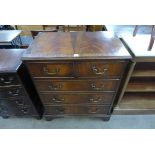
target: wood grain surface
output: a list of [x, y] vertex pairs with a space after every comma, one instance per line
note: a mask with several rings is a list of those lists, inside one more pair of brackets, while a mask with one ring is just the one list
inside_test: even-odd
[[124, 46], [120, 40], [110, 32], [57, 32], [59, 33], [51, 32], [43, 32], [38, 35], [30, 46], [27, 51], [28, 52], [23, 55], [23, 60], [27, 60], [53, 59], [63, 59], [61, 58], [68, 59], [89, 58], [89, 59], [93, 58], [100, 59], [131, 59], [131, 57], [129, 53]]

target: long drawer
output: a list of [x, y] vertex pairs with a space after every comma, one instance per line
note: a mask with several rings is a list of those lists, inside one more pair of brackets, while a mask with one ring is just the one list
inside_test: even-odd
[[0, 98], [4, 98], [15, 97], [19, 97], [23, 95], [24, 93], [24, 91], [22, 87], [16, 86], [12, 86], [10, 87], [0, 87]]
[[110, 108], [109, 106], [45, 106], [45, 111], [44, 115], [90, 115], [88, 114], [95, 115], [105, 115], [109, 114]]
[[27, 65], [33, 77], [49, 77], [53, 78], [58, 77], [76, 77], [74, 76], [83, 77], [88, 77], [93, 78], [97, 77], [104, 78], [120, 78], [126, 65], [126, 62], [124, 61], [114, 61], [110, 60], [106, 61], [102, 60], [98, 60], [94, 61], [86, 61], [88, 62], [82, 61], [54, 61], [36, 62], [31, 62], [27, 63]]
[[33, 115], [33, 116], [37, 115], [36, 111], [33, 106], [29, 103], [29, 100], [25, 97], [21, 97], [23, 98], [19, 98], [5, 99], [0, 99], [0, 115], [3, 116], [9, 116], [14, 115], [18, 116]]
[[83, 104], [83, 105], [87, 104], [94, 105], [92, 104], [99, 105], [110, 105], [112, 103], [115, 93], [109, 93], [103, 92], [105, 93], [96, 93], [98, 94], [92, 93], [76, 93], [78, 94], [72, 93], [41, 93], [40, 95], [43, 102], [43, 104], [48, 105], [55, 105], [72, 104]]
[[119, 80], [100, 80], [102, 79], [96, 80], [56, 80], [50, 79], [52, 80], [35, 80], [36, 86], [37, 87], [39, 91], [115, 91], [117, 89], [119, 82]]

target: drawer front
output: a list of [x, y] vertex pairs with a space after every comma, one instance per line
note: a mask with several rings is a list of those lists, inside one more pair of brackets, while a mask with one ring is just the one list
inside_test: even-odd
[[78, 62], [78, 68], [79, 76], [84, 77], [94, 77], [111, 78], [120, 78], [123, 72], [126, 65], [126, 62], [124, 61], [106, 61], [108, 62], [102, 61], [91, 61], [89, 62]]
[[35, 82], [37, 87], [39, 91], [115, 91], [118, 86], [119, 82], [119, 80], [69, 80], [71, 81], [67, 80], [36, 80]]
[[24, 98], [9, 99], [10, 100], [2, 99], [0, 101], [0, 115], [3, 116], [19, 116], [32, 115], [36, 115], [36, 112], [33, 106], [31, 106], [31, 104], [27, 98], [23, 97]]
[[100, 105], [105, 104], [109, 104], [109, 106], [112, 102], [115, 94], [113, 93], [101, 93], [95, 94], [87, 93], [79, 94], [81, 93], [73, 94], [56, 94], [50, 93], [46, 93], [44, 94], [40, 94], [41, 96], [41, 98], [43, 102], [43, 104], [48, 105], [54, 105], [71, 104], [89, 104], [91, 105], [96, 104]]
[[16, 97], [20, 97], [20, 96], [24, 95], [24, 91], [21, 87], [15, 86], [13, 87], [6, 87], [0, 88], [0, 98]]
[[52, 77], [50, 78], [55, 77], [73, 77], [74, 75], [74, 70], [73, 68], [74, 66], [72, 62], [53, 62], [49, 63], [29, 63], [27, 64], [30, 71], [33, 77]]
[[102, 115], [107, 115], [109, 112], [110, 107], [108, 106], [87, 106], [89, 107], [85, 106], [45, 106], [45, 115], [90, 115], [88, 114], [95, 115], [95, 114]]
[[19, 83], [18, 79], [15, 74], [0, 74], [0, 86], [4, 86], [13, 85], [19, 85], [20, 81]]

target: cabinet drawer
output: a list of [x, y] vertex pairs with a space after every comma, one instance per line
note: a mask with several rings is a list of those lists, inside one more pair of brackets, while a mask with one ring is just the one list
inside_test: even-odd
[[87, 114], [96, 115], [94, 114], [103, 115], [107, 115], [109, 113], [110, 107], [108, 106], [46, 106], [45, 109], [45, 115], [89, 115]]
[[14, 85], [19, 85], [19, 83], [18, 79], [15, 74], [2, 74], [1, 72], [0, 77], [0, 86]]
[[64, 93], [62, 94], [50, 93], [40, 94], [41, 96], [41, 98], [43, 102], [43, 104], [48, 105], [54, 105], [71, 104], [96, 104], [100, 105], [104, 104], [108, 104], [110, 105], [112, 103], [114, 95], [116, 94], [112, 93], [107, 93], [103, 92], [105, 93], [92, 94], [94, 93], [85, 93], [81, 94], [83, 93], [71, 94], [72, 93], [68, 94], [66, 93], [65, 95]]
[[74, 70], [73, 68], [74, 66], [72, 62], [48, 62], [50, 63], [46, 62], [48, 63], [27, 63], [29, 69], [33, 77], [52, 77], [50, 78], [55, 77], [73, 77], [74, 75]]
[[16, 86], [11, 86], [13, 87], [1, 87], [0, 90], [0, 98], [16, 97], [19, 97], [23, 95], [24, 94], [24, 90], [20, 87]]
[[0, 115], [3, 116], [16, 116], [20, 115], [19, 116], [29, 115], [33, 116], [31, 115], [36, 115], [36, 112], [33, 106], [32, 107], [28, 99], [24, 97], [23, 98], [9, 99], [5, 100], [7, 99], [1, 99], [0, 102]]
[[84, 77], [94, 77], [111, 78], [120, 78], [123, 72], [126, 65], [126, 62], [124, 61], [106, 61], [108, 62], [102, 61], [90, 61], [86, 62], [82, 61], [80, 62], [78, 62], [78, 70], [79, 76]]
[[119, 82], [119, 80], [36, 80], [35, 82], [37, 87], [39, 91], [115, 91], [117, 89]]

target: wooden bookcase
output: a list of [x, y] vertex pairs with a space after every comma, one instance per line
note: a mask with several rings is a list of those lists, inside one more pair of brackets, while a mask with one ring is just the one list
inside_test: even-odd
[[125, 45], [130, 52], [133, 57], [133, 61], [130, 69], [128, 73], [125, 81], [121, 91], [115, 108], [114, 110], [114, 114], [155, 114], [155, 48], [152, 49], [152, 51], [147, 51], [147, 48], [150, 36], [146, 35], [138, 35], [140, 36], [132, 37], [124, 37], [122, 40]]

